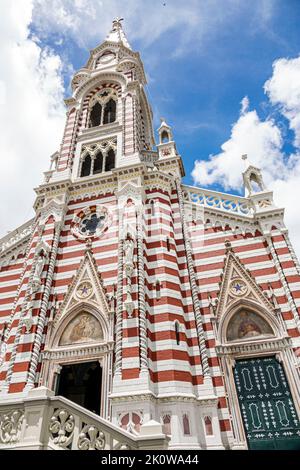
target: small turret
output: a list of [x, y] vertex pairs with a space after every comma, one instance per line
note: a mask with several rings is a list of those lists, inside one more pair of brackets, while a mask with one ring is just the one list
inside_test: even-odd
[[267, 189], [266, 185], [265, 185], [261, 171], [258, 167], [251, 165], [248, 159], [247, 155], [242, 155], [242, 159], [244, 160], [246, 168], [243, 174], [243, 179], [245, 190], [245, 196], [249, 198], [252, 202], [254, 207], [255, 213], [259, 213], [268, 211], [277, 207], [274, 205], [273, 196], [273, 192]]
[[173, 139], [172, 129], [171, 128], [166, 122], [165, 118], [161, 118], [161, 124], [159, 128], [158, 129], [159, 139], [159, 143], [157, 146], [159, 154], [159, 158], [173, 157], [173, 156], [177, 155], [177, 152], [175, 143]]

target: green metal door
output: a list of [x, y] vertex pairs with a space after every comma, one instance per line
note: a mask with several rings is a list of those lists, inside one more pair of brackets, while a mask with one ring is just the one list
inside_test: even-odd
[[300, 450], [300, 424], [286, 377], [282, 365], [273, 357], [251, 359], [236, 361], [234, 375], [240, 407], [245, 429], [245, 433], [248, 441], [248, 445], [250, 449], [279, 449]]

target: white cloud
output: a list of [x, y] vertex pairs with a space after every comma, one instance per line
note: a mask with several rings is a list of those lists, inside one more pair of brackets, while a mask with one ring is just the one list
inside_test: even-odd
[[[186, 2], [175, 0], [164, 1], [160, 0], [149, 1], [131, 0], [77, 0], [35, 0], [34, 19], [35, 26], [39, 28], [42, 33], [53, 32], [71, 37], [81, 47], [90, 47], [100, 42], [110, 29], [112, 19], [118, 16], [125, 18], [125, 29], [131, 41], [138, 39], [142, 40], [144, 45], [150, 45], [167, 32], [176, 28], [176, 44], [172, 38], [170, 42], [174, 55], [181, 53], [189, 47], [199, 47], [199, 39], [206, 37], [214, 31], [240, 16], [245, 17], [250, 29], [248, 6], [234, 0], [223, 0], [221, 9], [219, 0], [190, 0]], [[274, 0], [252, 0], [251, 5], [251, 14], [253, 26], [257, 29], [270, 21], [273, 11]], [[165, 35], [162, 40], [167, 42], [168, 38]]]
[[242, 172], [244, 168], [244, 164], [241, 158], [242, 154], [247, 154], [250, 161], [255, 165], [259, 165], [263, 170], [267, 182], [272, 181], [276, 175], [285, 173], [285, 167], [281, 153], [282, 141], [280, 131], [273, 120], [270, 119], [263, 122], [259, 118], [256, 111], [247, 111], [248, 101], [244, 98], [242, 102], [242, 107], [240, 116], [237, 122], [233, 125], [230, 138], [221, 146], [222, 152], [216, 155], [210, 157], [208, 161], [202, 160], [195, 161], [195, 166], [192, 173], [195, 183], [205, 185], [220, 184], [226, 189], [239, 189], [242, 181]]
[[292, 59], [281, 58], [273, 63], [273, 76], [265, 83], [264, 87], [265, 91], [268, 95], [270, 100], [273, 105], [279, 105], [281, 112], [289, 121], [290, 127], [295, 133], [295, 145], [299, 147], [300, 145], [300, 57]]
[[1, 0], [0, 33], [0, 73], [1, 79], [0, 98], [1, 157], [0, 190], [1, 201], [0, 210], [0, 235], [5, 235], [7, 230], [11, 230], [23, 223], [33, 215], [32, 206], [34, 199], [33, 187], [41, 182], [42, 171], [48, 169], [49, 161], [49, 155], [58, 149], [63, 130], [65, 114], [63, 103], [63, 85], [61, 77], [62, 64], [60, 58], [48, 49], [43, 49], [33, 40], [29, 38], [29, 26], [31, 21], [33, 4], [31, 0]]
[[249, 100], [248, 96], [246, 96], [242, 99], [241, 104], [241, 113], [242, 115], [246, 113], [248, 111], [250, 103]]
[[299, 211], [297, 202], [300, 198], [300, 63], [300, 58], [294, 59], [280, 59], [274, 62], [272, 76], [264, 85], [264, 89], [269, 98], [272, 105], [277, 105], [284, 116], [288, 119], [290, 127], [295, 132], [295, 152], [286, 156], [283, 151], [283, 138], [279, 126], [274, 119], [268, 118], [262, 121], [255, 110], [249, 111], [249, 101], [246, 96], [241, 103], [241, 113], [236, 123], [233, 124], [230, 138], [221, 147], [222, 151], [216, 155], [212, 155], [207, 161], [201, 160], [196, 160], [192, 175], [195, 183], [202, 185], [220, 184], [227, 190], [233, 189], [237, 190], [241, 188], [242, 180], [243, 163], [241, 159], [241, 154], [247, 154], [251, 163], [261, 168], [267, 186], [274, 191], [274, 198], [277, 205], [286, 208], [286, 223], [296, 250], [300, 257], [300, 222]]

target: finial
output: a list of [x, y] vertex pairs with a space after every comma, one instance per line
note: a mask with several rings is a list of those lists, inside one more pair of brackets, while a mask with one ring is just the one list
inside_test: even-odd
[[232, 251], [232, 248], [230, 240], [226, 239], [225, 240], [225, 244], [226, 252]]
[[92, 241], [91, 239], [87, 239], [86, 244], [86, 252], [90, 252], [92, 248]]
[[249, 167], [250, 163], [248, 157], [248, 155], [247, 154], [243, 154], [241, 157], [242, 159], [245, 163], [245, 168], [247, 169]]
[[117, 18], [113, 20], [113, 27], [121, 27], [122, 25], [121, 26], [121, 21], [124, 21], [124, 18], [119, 17], [115, 17]]

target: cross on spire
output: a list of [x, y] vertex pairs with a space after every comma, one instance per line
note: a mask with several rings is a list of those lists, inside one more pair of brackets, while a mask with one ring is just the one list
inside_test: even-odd
[[121, 27], [122, 25], [121, 26], [121, 21], [124, 21], [124, 18], [118, 17], [116, 17], [113, 21], [113, 26], [116, 26]]
[[116, 43], [121, 43], [126, 47], [130, 49], [131, 49], [131, 47], [127, 40], [127, 39], [123, 30], [121, 22], [125, 19], [123, 18], [118, 16], [113, 20], [112, 25], [112, 29], [109, 33], [106, 38], [106, 41]]

